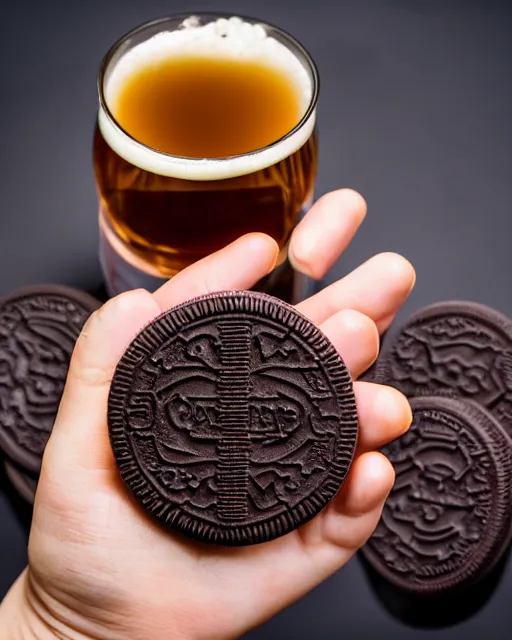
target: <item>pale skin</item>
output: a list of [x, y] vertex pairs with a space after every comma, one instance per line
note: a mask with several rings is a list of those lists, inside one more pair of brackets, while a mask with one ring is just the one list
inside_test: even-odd
[[[358, 381], [354, 383], [360, 426], [358, 450], [347, 479], [333, 501], [315, 519], [290, 534], [269, 543], [238, 549], [221, 549], [189, 542], [155, 525], [128, 493], [118, 476], [108, 438], [106, 408], [110, 382], [118, 359], [139, 330], [164, 310], [198, 295], [220, 290], [249, 288], [274, 267], [278, 251], [274, 240], [262, 234], [249, 234], [179, 274], [153, 294], [138, 289], [112, 299], [90, 318], [77, 342], [56, 423], [45, 453], [29, 542], [29, 564], [0, 606], [0, 637], [11, 640], [81, 639], [108, 640], [230, 640], [258, 626], [339, 570], [372, 534], [395, 476], [391, 464], [377, 449], [407, 430], [412, 419], [408, 401], [393, 388]], [[380, 333], [385, 331], [414, 286], [415, 272], [405, 258], [390, 253], [377, 255], [351, 273], [297, 307], [323, 330], [338, 350], [356, 380], [377, 357]], [[291, 261], [304, 273], [321, 278], [344, 251], [366, 215], [366, 202], [355, 192], [345, 189], [322, 196], [295, 231], [290, 246]]]

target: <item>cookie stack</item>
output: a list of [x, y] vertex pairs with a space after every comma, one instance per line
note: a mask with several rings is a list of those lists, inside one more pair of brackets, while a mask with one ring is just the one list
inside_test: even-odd
[[512, 530], [512, 320], [486, 306], [465, 302], [446, 302], [425, 307], [410, 318], [364, 379], [396, 387], [409, 398], [413, 414], [413, 423], [408, 433], [389, 444], [383, 451], [395, 468], [396, 480], [375, 533], [362, 550], [363, 556], [378, 573], [398, 589], [417, 595], [435, 595], [458, 592], [478, 582], [494, 568], [509, 546]]
[[81, 330], [89, 315], [101, 305], [99, 301], [80, 291], [63, 286], [49, 285], [19, 289], [0, 300], [0, 446], [7, 478], [22, 498], [33, 505], [44, 450], [53, 426], [64, 387], [72, 351]]

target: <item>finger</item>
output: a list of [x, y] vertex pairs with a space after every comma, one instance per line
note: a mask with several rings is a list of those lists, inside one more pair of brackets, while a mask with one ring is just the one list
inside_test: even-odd
[[175, 276], [159, 288], [153, 295], [162, 310], [165, 310], [198, 296], [218, 291], [249, 289], [259, 280], [272, 271], [276, 264], [279, 252], [278, 244], [268, 235], [261, 233], [252, 233], [241, 237], [229, 245], [195, 263]]
[[365, 217], [367, 209], [366, 203], [361, 195], [351, 189], [341, 189], [326, 194], [319, 199], [295, 229], [291, 239], [289, 251], [289, 259], [295, 269], [315, 279], [321, 279], [344, 251], [351, 241]]
[[326, 320], [320, 327], [324, 334], [328, 337], [343, 359], [353, 378], [357, 378], [361, 374], [374, 362], [378, 355], [379, 345], [379, 337], [375, 323], [367, 316], [356, 311], [348, 309], [338, 312]]
[[361, 547], [372, 534], [378, 523], [384, 503], [393, 486], [395, 477], [394, 469], [385, 456], [378, 452], [368, 452], [356, 458], [348, 476], [341, 490], [323, 514], [323, 534], [325, 541], [342, 548], [354, 551]]
[[107, 403], [110, 384], [116, 366], [125, 349], [140, 330], [160, 313], [160, 308], [149, 292], [142, 290], [135, 290], [120, 295], [109, 301], [88, 319], [75, 346], [63, 395], [54, 427], [45, 455], [52, 458], [52, 465], [64, 463], [71, 468], [110, 468], [113, 462], [107, 429]]
[[381, 334], [389, 326], [401, 305], [405, 302], [415, 283], [415, 271], [411, 264], [403, 257], [393, 253], [382, 253], [372, 258], [340, 280], [299, 304], [297, 309], [318, 325], [341, 309], [350, 308], [357, 310], [371, 318], [376, 324]]
[[397, 390], [388, 386], [359, 381], [354, 384], [354, 391], [358, 413], [359, 427], [358, 451], [363, 452], [378, 449], [406, 432], [412, 423], [412, 412], [407, 398]]
[[[277, 245], [272, 238], [263, 234], [248, 234], [225, 248], [186, 269], [152, 295], [142, 290], [126, 293], [113, 299], [92, 316], [84, 328], [75, 348], [57, 422], [54, 431], [59, 432], [69, 425], [75, 423], [78, 412], [83, 411], [89, 422], [100, 425], [100, 431], [105, 435], [105, 419], [108, 390], [115, 367], [124, 350], [140, 329], [156, 317], [161, 311], [192, 297], [215, 290], [227, 288], [244, 288], [251, 285], [274, 267], [278, 252]], [[111, 455], [105, 455], [105, 436], [94, 439], [88, 431], [91, 447], [98, 443], [97, 450], [89, 450], [90, 456], [83, 458], [85, 465], [111, 464]], [[73, 431], [73, 437], [78, 441], [84, 435], [77, 426]]]

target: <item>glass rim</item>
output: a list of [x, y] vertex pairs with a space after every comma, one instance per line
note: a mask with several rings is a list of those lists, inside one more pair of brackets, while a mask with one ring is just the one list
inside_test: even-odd
[[[97, 78], [97, 88], [100, 107], [110, 123], [119, 133], [129, 139], [131, 143], [162, 158], [167, 158], [187, 162], [200, 162], [209, 161], [219, 163], [230, 161], [240, 158], [248, 158], [268, 150], [272, 149], [297, 133], [309, 120], [316, 108], [319, 96], [320, 82], [319, 72], [316, 63], [306, 47], [287, 31], [271, 23], [249, 16], [234, 12], [230, 13], [210, 11], [202, 12], [180, 12], [144, 22], [133, 28], [118, 38], [105, 54], [101, 62]], [[305, 59], [312, 77], [312, 94], [304, 114], [295, 126], [281, 137], [265, 146], [237, 155], [209, 158], [185, 156], [163, 152], [143, 143], [133, 136], [121, 126], [108, 106], [105, 94], [105, 78], [113, 58], [122, 45], [131, 38], [149, 29], [172, 21], [185, 20], [192, 17], [205, 18], [224, 18], [228, 19], [233, 17], [269, 28], [283, 37], [287, 44], [291, 43]]]

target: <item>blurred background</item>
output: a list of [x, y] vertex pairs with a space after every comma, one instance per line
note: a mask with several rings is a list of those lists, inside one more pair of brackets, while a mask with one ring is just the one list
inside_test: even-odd
[[[0, 24], [0, 76], [1, 204], [0, 223], [0, 294], [22, 285], [54, 281], [94, 290], [102, 278], [97, 260], [97, 204], [91, 164], [91, 141], [97, 105], [96, 73], [104, 53], [119, 36], [143, 21], [181, 11], [217, 10], [256, 16], [288, 30], [308, 48], [318, 65], [322, 82], [319, 107], [320, 163], [316, 195], [344, 186], [359, 190], [368, 201], [369, 214], [357, 238], [327, 278], [332, 282], [378, 251], [397, 251], [411, 260], [419, 273], [416, 289], [397, 320], [397, 324], [418, 307], [444, 299], [466, 299], [487, 303], [512, 317], [510, 276], [512, 272], [510, 187], [512, 163], [512, 1], [484, 0], [204, 0], [199, 4], [169, 0], [20, 0], [3, 3]], [[251, 640], [365, 638], [469, 640], [477, 637], [510, 638], [512, 568], [506, 565], [483, 595], [464, 598], [452, 609], [462, 609], [453, 620], [443, 620], [441, 628], [428, 629], [444, 602], [410, 604], [370, 579], [357, 557], [350, 564], [302, 601], [247, 637]], [[26, 514], [9, 493], [0, 493], [0, 598], [26, 563]]]

